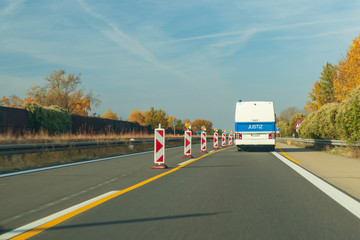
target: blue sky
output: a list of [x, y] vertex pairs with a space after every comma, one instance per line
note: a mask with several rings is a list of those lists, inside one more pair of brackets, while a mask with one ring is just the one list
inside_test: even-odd
[[81, 73], [83, 86], [100, 96], [102, 104], [93, 111], [102, 114], [109, 108], [126, 120], [131, 110], [146, 110], [152, 107], [165, 109], [170, 115], [182, 119], [206, 118], [213, 121], [215, 128], [234, 129], [234, 110], [237, 99], [274, 101], [277, 114], [289, 107], [303, 108], [308, 99], [306, 95], [320, 75], [323, 66], [328, 61], [335, 64], [344, 57], [353, 39], [360, 34], [360, 1], [314, 0], [293, 1], [289, 0], [259, 1], [229, 0], [184, 0], [180, 1], [162, 0], [61, 0], [0, 0], [0, 96], [17, 95], [24, 98], [27, 88], [35, 84], [43, 84], [45, 76], [60, 68], [65, 69], [69, 73]]

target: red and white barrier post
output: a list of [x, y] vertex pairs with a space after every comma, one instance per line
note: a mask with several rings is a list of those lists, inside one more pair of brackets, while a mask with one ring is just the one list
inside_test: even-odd
[[161, 124], [159, 124], [159, 128], [155, 129], [154, 144], [154, 163], [155, 163], [152, 167], [152, 169], [164, 169], [168, 167], [165, 164], [165, 131], [162, 127], [161, 129]]
[[233, 139], [232, 132], [230, 129], [228, 137], [229, 141], [228, 139], [228, 145], [231, 146], [232, 146], [233, 142]]
[[206, 129], [203, 125], [202, 127], [201, 138], [201, 148], [200, 153], [207, 153], [207, 148]]
[[226, 133], [224, 129], [223, 128], [222, 135], [222, 147], [226, 147]]
[[189, 125], [188, 123], [185, 125], [187, 129], [185, 132], [184, 137], [184, 154], [183, 158], [193, 158], [193, 156], [191, 154], [191, 141], [192, 135], [190, 123]]
[[220, 148], [218, 146], [218, 131], [215, 127], [214, 132], [214, 139], [213, 141], [214, 147], [212, 148], [216, 149]]

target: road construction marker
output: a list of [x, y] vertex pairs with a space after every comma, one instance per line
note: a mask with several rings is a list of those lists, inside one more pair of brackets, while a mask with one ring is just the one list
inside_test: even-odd
[[214, 149], [218, 149], [218, 133], [216, 127], [214, 130], [214, 138], [213, 142], [214, 146], [213, 147]]
[[165, 131], [162, 127], [161, 129], [161, 125], [159, 123], [159, 128], [155, 129], [154, 144], [154, 162], [155, 164], [151, 167], [154, 169], [163, 169], [168, 167], [165, 164]]
[[228, 145], [231, 146], [232, 146], [233, 142], [232, 141], [233, 139], [231, 130], [230, 129], [228, 137], [229, 141], [228, 139]]
[[192, 135], [191, 130], [187, 130], [186, 132], [185, 130], [184, 139], [184, 154], [183, 158], [193, 158], [193, 156], [191, 154], [191, 141]]
[[200, 153], [207, 153], [207, 144], [206, 133], [207, 132], [203, 131], [201, 133], [201, 148]]
[[223, 148], [226, 147], [226, 135], [225, 130], [223, 130], [222, 135], [222, 146]]
[[5, 239], [20, 240], [27, 239], [36, 235], [48, 229], [69, 219], [95, 207], [107, 201], [131, 191], [147, 184], [176, 171], [188, 165], [205, 157], [215, 153], [221, 151], [231, 148], [231, 147], [222, 149], [209, 153], [205, 154], [198, 158], [187, 161], [180, 166], [155, 176], [151, 178], [134, 185], [122, 190], [109, 192], [74, 206], [54, 214], [11, 231], [4, 234], [0, 235], [0, 239]]

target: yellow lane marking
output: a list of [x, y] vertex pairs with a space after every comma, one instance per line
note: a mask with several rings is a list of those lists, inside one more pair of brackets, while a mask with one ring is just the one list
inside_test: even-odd
[[205, 157], [220, 151], [228, 149], [235, 146], [233, 146], [221, 149], [206, 154], [191, 161], [185, 163], [171, 170], [165, 172], [127, 188], [112, 194], [80, 208], [55, 219], [37, 227], [11, 239], [14, 240], [27, 239], [36, 235], [50, 228], [71, 218], [77, 215], [97, 206], [107, 201], [126, 193], [142, 186], [153, 181], [162, 177], [178, 170], [192, 163]]
[[275, 143], [276, 146], [282, 153], [284, 155], [290, 160], [298, 164], [302, 164], [300, 162], [295, 160], [289, 156], [276, 144]]

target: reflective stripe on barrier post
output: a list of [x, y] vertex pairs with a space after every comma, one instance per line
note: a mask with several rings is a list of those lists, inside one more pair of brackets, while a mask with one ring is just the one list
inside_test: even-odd
[[206, 133], [207, 132], [203, 131], [201, 133], [201, 148], [200, 153], [207, 153], [207, 148], [206, 144], [207, 145], [206, 137]]
[[191, 154], [191, 139], [192, 135], [191, 130], [187, 130], [186, 132], [185, 130], [184, 139], [184, 154], [183, 158], [192, 158], [193, 156]]
[[229, 146], [232, 146], [233, 142], [233, 137], [231, 131], [230, 129], [228, 137], [229, 138], [228, 143]]
[[155, 129], [154, 144], [154, 162], [155, 164], [151, 167], [154, 169], [163, 169], [168, 167], [165, 164], [165, 131], [162, 127], [161, 129], [161, 125], [159, 123], [159, 128]]
[[217, 149], [218, 149], [218, 133], [216, 127], [214, 130], [214, 139], [213, 141], [214, 147], [212, 148]]
[[222, 147], [226, 147], [226, 135], [225, 130], [223, 130], [222, 135]]

